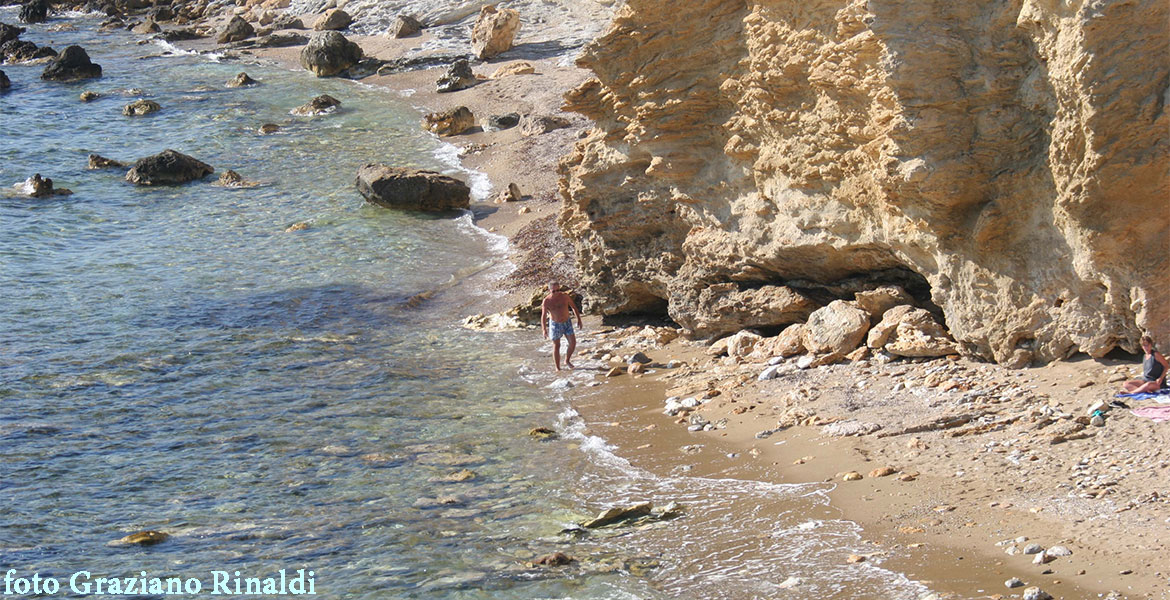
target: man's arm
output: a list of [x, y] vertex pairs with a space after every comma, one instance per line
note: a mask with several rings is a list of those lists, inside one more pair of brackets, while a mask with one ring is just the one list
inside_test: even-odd
[[577, 319], [578, 328], [583, 328], [581, 320], [581, 316], [580, 312], [573, 301], [571, 296], [567, 296], [568, 305], [573, 314], [575, 314]]
[[1155, 351], [1155, 359], [1162, 364], [1163, 368], [1161, 376], [1157, 379], [1158, 386], [1161, 387], [1167, 376], [1168, 372], [1170, 372], [1170, 365], [1165, 357], [1159, 352]]
[[541, 315], [540, 319], [543, 336], [546, 340], [548, 337], [548, 330], [547, 317], [546, 319], [548, 313], [547, 308], [548, 300], [546, 299], [542, 302], [541, 311]]

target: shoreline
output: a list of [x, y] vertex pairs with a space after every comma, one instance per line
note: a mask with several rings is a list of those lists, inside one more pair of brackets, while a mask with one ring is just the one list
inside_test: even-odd
[[[611, 428], [607, 441], [646, 438], [650, 447], [621, 455], [633, 461], [668, 461], [677, 438], [702, 439], [718, 436], [717, 444], [745, 457], [758, 450], [757, 465], [744, 470], [764, 481], [795, 483], [835, 480], [831, 506], [862, 527], [864, 537], [892, 550], [886, 564], [921, 581], [933, 581], [943, 593], [972, 594], [969, 584], [981, 586], [987, 597], [1011, 597], [1023, 590], [1003, 588], [1003, 580], [1013, 575], [1058, 597], [1075, 598], [1087, 593], [1102, 597], [1115, 589], [1132, 598], [1167, 597], [1166, 578], [1157, 565], [1158, 550], [1165, 549], [1155, 531], [1153, 546], [1141, 538], [1138, 521], [1118, 522], [1118, 530], [1104, 532], [1087, 517], [1072, 526], [1059, 515], [1025, 499], [989, 500], [990, 493], [1016, 497], [991, 476], [959, 478], [945, 476], [941, 469], [959, 460], [946, 452], [948, 441], [934, 432], [918, 436], [927, 448], [905, 448], [918, 453], [911, 459], [899, 458], [893, 445], [868, 436], [827, 439], [814, 426], [795, 425], [768, 438], [769, 444], [758, 443], [755, 435], [772, 416], [747, 415], [723, 431], [691, 433], [670, 426], [672, 419], [659, 415], [673, 371], [661, 370], [653, 376], [622, 376], [597, 389], [605, 399], [585, 400], [568, 393], [570, 406], [585, 402], [581, 417], [589, 426], [630, 397], [630, 388], [648, 384], [656, 389], [644, 391], [643, 406], [626, 406], [638, 415], [622, 428]], [[528, 178], [522, 189], [528, 200], [508, 204], [476, 203], [472, 207], [474, 225], [510, 240], [505, 259], [517, 263], [525, 253], [512, 241], [527, 225], [557, 215], [556, 176], [545, 164], [525, 163], [531, 140], [512, 132], [479, 132], [439, 140], [457, 147], [489, 143], [491, 147], [462, 157], [463, 168], [485, 174], [496, 191], [521, 178]], [[441, 70], [433, 68], [386, 76], [374, 76], [354, 83], [394, 89], [415, 89], [405, 100], [426, 110], [442, 110], [466, 103], [481, 120], [494, 107], [506, 107], [522, 91], [498, 89], [515, 82], [489, 79], [470, 89], [445, 95], [429, 91]], [[1075, 553], [1045, 565], [1031, 565], [1031, 556], [1003, 554], [1004, 547], [982, 539], [989, 536], [1002, 541], [1024, 535], [1046, 546], [1068, 543]], [[860, 482], [842, 482], [839, 473], [899, 460], [913, 460], [913, 467], [898, 465], [898, 472], [920, 471], [914, 482], [865, 476]], [[648, 354], [662, 362], [677, 356], [703, 365], [703, 349], [680, 341], [664, 345], [644, 344]], [[754, 393], [760, 406], [767, 406], [767, 382], [737, 381], [763, 365], [712, 361], [711, 368], [751, 366], [723, 378]], [[521, 82], [564, 92], [572, 78], [587, 76], [579, 69], [529, 61], [557, 74], [551, 81]], [[246, 52], [252, 56], [297, 70], [296, 48]], [[1148, 518], [1164, 533], [1166, 520], [1165, 498], [1114, 514], [1159, 511]], [[538, 141], [566, 151], [583, 124]], [[709, 421], [742, 416], [733, 405], [703, 405]], [[484, 313], [503, 311], [528, 295], [514, 289], [497, 299]], [[1112, 556], [1090, 545], [1092, 536], [1107, 532], [1113, 537], [1096, 540], [1129, 552]], [[1076, 456], [1091, 453], [1098, 442], [1092, 439], [1064, 442]], [[696, 469], [716, 475], [731, 468], [712, 458]], [[981, 363], [969, 363], [998, 373], [994, 377], [1011, 378], [1014, 372]], [[943, 582], [948, 570], [960, 568], [967, 574], [964, 579]], [[583, 343], [602, 327], [594, 317], [582, 338]], [[1111, 369], [1124, 365], [1091, 360], [1093, 370]], [[378, 38], [352, 36], [364, 48]], [[477, 66], [477, 70], [493, 69], [512, 60]], [[820, 391], [820, 395], [849, 396], [845, 391]], [[842, 367], [813, 369], [840, 375]], [[818, 458], [796, 465], [790, 464], [814, 453]], [[923, 456], [931, 447], [947, 456]], [[529, 172], [510, 170], [518, 163], [529, 167]], [[1110, 383], [1094, 380], [1094, 392]], [[393, 52], [400, 39], [382, 51]], [[1152, 439], [1165, 442], [1165, 433]], [[708, 378], [701, 368], [697, 378]]]

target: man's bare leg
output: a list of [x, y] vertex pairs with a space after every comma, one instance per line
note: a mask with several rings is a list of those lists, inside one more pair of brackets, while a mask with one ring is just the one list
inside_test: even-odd
[[554, 363], [557, 371], [561, 370], [560, 361], [560, 342], [559, 338], [553, 340], [554, 351], [553, 355], [554, 359]]
[[572, 356], [576, 346], [576, 342], [575, 335], [566, 335], [567, 340], [568, 338], [568, 343], [566, 351], [565, 363], [567, 367], [571, 369], [575, 368], [571, 361]]

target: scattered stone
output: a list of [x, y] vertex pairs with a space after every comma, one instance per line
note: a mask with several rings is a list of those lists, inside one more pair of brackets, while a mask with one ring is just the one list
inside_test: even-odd
[[1005, 581], [1005, 587], [1010, 588], [1008, 589], [1019, 587], [1023, 587], [1025, 584], [1019, 578], [1013, 577]]
[[134, 545], [143, 546], [151, 546], [162, 542], [170, 537], [168, 533], [152, 530], [147, 530], [128, 535], [124, 537], [109, 543], [110, 546], [130, 546]]
[[359, 169], [356, 180], [357, 190], [371, 203], [390, 208], [430, 211], [444, 211], [466, 209], [470, 206], [470, 190], [466, 184], [454, 178], [432, 171], [410, 169], [379, 164], [367, 164]]
[[90, 102], [99, 98], [100, 94], [96, 92], [87, 90], [82, 92], [79, 97], [81, 102]]
[[886, 477], [894, 474], [898, 471], [892, 467], [888, 466], [885, 466], [872, 469], [868, 475], [871, 478], [875, 478]]
[[316, 116], [328, 114], [336, 111], [341, 104], [340, 100], [326, 94], [315, 97], [306, 104], [292, 110], [291, 114], [298, 116]]
[[575, 561], [573, 558], [561, 552], [554, 552], [554, 553], [543, 556], [538, 559], [533, 563], [536, 565], [554, 567], [567, 565]]
[[334, 76], [357, 64], [363, 57], [363, 53], [359, 45], [347, 39], [338, 31], [329, 31], [315, 32], [302, 52], [300, 58], [302, 67], [320, 77]]
[[163, 29], [152, 19], [147, 17], [147, 19], [131, 28], [131, 32], [141, 35], [147, 35], [160, 32]]
[[1034, 543], [1026, 545], [1023, 551], [1024, 554], [1029, 555], [1043, 553], [1044, 549], [1041, 545]]
[[1105, 423], [1105, 420], [1103, 416], [1098, 414], [1093, 416], [1090, 420], [1090, 425], [1097, 427], [1104, 427]]
[[619, 367], [612, 367], [606, 374], [607, 377], [615, 377], [619, 376], [623, 374], [623, 370]]
[[436, 90], [440, 93], [448, 93], [467, 89], [473, 86], [478, 82], [472, 70], [469, 63], [466, 59], [460, 59], [451, 64], [443, 75], [436, 81]]
[[426, 114], [423, 119], [423, 128], [442, 137], [454, 136], [462, 134], [475, 127], [475, 116], [465, 105], [450, 110]]
[[766, 368], [761, 372], [757, 378], [758, 381], [764, 381], [777, 378], [784, 369], [783, 365], [774, 365]]
[[136, 184], [149, 186], [179, 184], [200, 179], [215, 172], [211, 166], [187, 155], [168, 149], [158, 154], [138, 160], [126, 175], [126, 180]]
[[864, 339], [869, 327], [869, 314], [850, 302], [837, 300], [811, 313], [807, 322], [807, 329], [803, 340], [804, 346], [808, 351], [814, 353], [845, 354], [857, 347]]
[[636, 352], [636, 353], [628, 357], [626, 361], [628, 365], [634, 363], [648, 364], [652, 361], [647, 355], [642, 352]]
[[395, 22], [391, 28], [391, 33], [394, 38], [399, 39], [415, 35], [419, 33], [424, 27], [414, 16], [402, 14], [397, 16]]
[[855, 471], [851, 471], [842, 475], [842, 481], [855, 481], [863, 479], [863, 476], [859, 473]]
[[121, 162], [103, 157], [96, 154], [90, 154], [88, 157], [87, 169], [94, 170], [112, 168], [125, 168], [127, 165]]
[[516, 202], [522, 200], [522, 195], [518, 186], [514, 183], [509, 183], [506, 189], [497, 194], [494, 201], [496, 203], [503, 203]]
[[272, 25], [275, 30], [304, 30], [306, 28], [301, 19], [293, 15], [285, 13], [276, 17]]
[[488, 118], [487, 123], [487, 129], [494, 131], [505, 130], [516, 126], [520, 122], [521, 116], [517, 113], [510, 113], [503, 115], [493, 115]]
[[1043, 552], [1036, 554], [1033, 563], [1037, 565], [1046, 564], [1055, 560], [1055, 557], [1050, 556], [1047, 552]]
[[140, 99], [126, 105], [121, 113], [125, 116], [142, 116], [158, 112], [162, 107], [156, 102], [144, 99]]
[[495, 79], [499, 79], [510, 76], [536, 74], [536, 68], [530, 63], [525, 61], [521, 61], [502, 66], [495, 71], [490, 78]]
[[258, 132], [265, 135], [275, 133], [281, 129], [279, 125], [271, 123], [267, 123], [259, 126]]
[[629, 364], [627, 368], [627, 374], [633, 375], [642, 374], [645, 370], [645, 366], [640, 363], [635, 362]]
[[526, 136], [533, 136], [545, 134], [551, 131], [568, 127], [572, 124], [568, 118], [550, 115], [525, 115], [520, 122], [521, 133]]
[[854, 554], [850, 554], [846, 559], [846, 563], [853, 564], [864, 562], [866, 561], [866, 557], [862, 555]]
[[102, 71], [100, 66], [91, 62], [89, 56], [81, 46], [71, 45], [49, 63], [44, 70], [41, 76], [41, 80], [65, 82], [101, 77]]
[[347, 29], [352, 22], [352, 15], [341, 9], [335, 8], [326, 11], [314, 22], [313, 29], [317, 31], [327, 31], [331, 30], [335, 31]]
[[764, 337], [752, 331], [742, 331], [727, 338], [727, 355], [736, 358], [744, 358], [751, 354], [757, 345]]
[[1066, 547], [1062, 546], [1054, 546], [1046, 550], [1046, 552], [1048, 555], [1056, 557], [1065, 557], [1070, 556], [1074, 553]]
[[823, 426], [821, 430], [822, 434], [836, 437], [857, 436], [867, 435], [882, 429], [881, 424], [851, 420], [842, 420]]
[[1038, 587], [1033, 586], [1026, 588], [1021, 596], [1022, 600], [1052, 600], [1052, 596], [1042, 590]]
[[870, 330], [867, 339], [867, 346], [873, 349], [882, 349], [894, 355], [909, 357], [935, 357], [955, 354], [957, 349], [949, 334], [934, 318], [927, 310], [905, 305], [900, 305], [886, 311], [880, 322]]
[[255, 36], [255, 30], [253, 26], [241, 17], [237, 15], [232, 17], [221, 31], [217, 38], [217, 43], [223, 44], [241, 41], [249, 38]]
[[528, 435], [540, 440], [552, 440], [557, 438], [558, 434], [552, 429], [545, 427], [536, 427], [529, 430]]
[[248, 86], [256, 84], [256, 80], [252, 79], [246, 72], [241, 72], [224, 84], [231, 88]]
[[509, 9], [499, 9], [494, 5], [489, 4], [481, 8], [480, 13], [473, 28], [471, 41], [474, 54], [481, 59], [489, 59], [511, 49], [516, 34], [520, 26], [520, 17], [517, 11]]

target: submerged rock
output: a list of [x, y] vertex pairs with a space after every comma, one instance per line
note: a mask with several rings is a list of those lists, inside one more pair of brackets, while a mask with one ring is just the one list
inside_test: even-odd
[[248, 188], [257, 187], [260, 183], [244, 179], [241, 175], [234, 171], [229, 169], [222, 174], [217, 181], [216, 184], [223, 187], [234, 188]]
[[180, 184], [200, 179], [214, 172], [214, 168], [190, 156], [168, 149], [158, 154], [138, 160], [126, 175], [126, 180], [139, 185], [147, 186]]
[[443, 211], [465, 209], [470, 206], [470, 190], [466, 184], [456, 179], [436, 172], [403, 168], [377, 164], [367, 164], [359, 169], [356, 180], [358, 191], [371, 203], [391, 208], [431, 211]]
[[124, 106], [122, 113], [125, 116], [142, 116], [160, 111], [162, 107], [156, 102], [144, 99], [140, 99]]
[[241, 87], [253, 85], [257, 83], [256, 80], [252, 79], [246, 72], [241, 72], [226, 83], [226, 87]]
[[319, 77], [335, 76], [360, 61], [364, 55], [359, 45], [352, 42], [336, 31], [324, 31], [313, 34], [308, 44], [302, 51], [300, 59], [302, 66]]
[[99, 93], [93, 91], [87, 90], [80, 93], [79, 100], [82, 102], [90, 102], [97, 99], [101, 96]]
[[90, 154], [88, 157], [87, 169], [94, 170], [112, 168], [123, 168], [127, 166], [124, 163], [114, 160], [106, 158], [96, 154]]
[[157, 544], [169, 539], [170, 535], [164, 532], [151, 530], [147, 530], [128, 535], [124, 537], [109, 543], [108, 546], [131, 546], [135, 545], [142, 546], [148, 546]]
[[474, 54], [481, 59], [488, 59], [496, 56], [512, 48], [515, 36], [520, 26], [520, 17], [517, 11], [510, 9], [499, 9], [492, 3], [481, 8], [480, 12], [472, 31], [472, 46]]
[[43, 178], [39, 173], [27, 179], [20, 187], [29, 197], [38, 198], [42, 198], [57, 195], [71, 195], [73, 191], [62, 188], [54, 188], [53, 180], [50, 178]]
[[683, 514], [683, 507], [677, 503], [673, 502], [661, 507], [655, 507], [650, 501], [631, 505], [610, 508], [600, 513], [593, 519], [581, 523], [581, 527], [591, 529], [613, 526], [639, 525], [652, 522], [668, 520], [676, 518]]
[[475, 117], [471, 110], [464, 106], [452, 109], [428, 114], [423, 117], [423, 128], [442, 137], [460, 135], [475, 127]]
[[561, 552], [555, 552], [541, 557], [534, 561], [534, 565], [554, 567], [567, 565], [575, 561], [575, 559]]
[[335, 111], [337, 107], [341, 105], [341, 101], [331, 96], [323, 94], [314, 98], [306, 104], [292, 110], [291, 113], [298, 116], [311, 116], [327, 114]]

